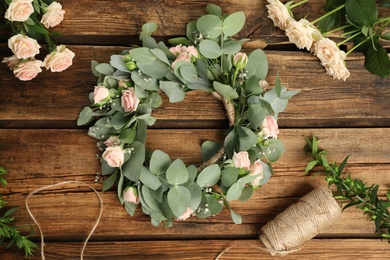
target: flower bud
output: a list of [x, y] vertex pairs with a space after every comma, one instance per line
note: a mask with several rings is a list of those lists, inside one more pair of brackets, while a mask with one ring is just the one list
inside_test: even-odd
[[248, 61], [248, 57], [245, 53], [239, 52], [233, 56], [233, 63], [237, 70], [242, 69], [247, 65]]
[[135, 204], [139, 204], [139, 198], [137, 188], [132, 186], [130, 186], [126, 188], [123, 193], [123, 197], [124, 201], [126, 201]]
[[133, 59], [131, 55], [130, 54], [126, 54], [122, 56], [122, 60], [126, 63], [126, 62], [133, 61]]
[[125, 66], [131, 71], [137, 69], [138, 67], [136, 63], [132, 61], [129, 61], [125, 63]]

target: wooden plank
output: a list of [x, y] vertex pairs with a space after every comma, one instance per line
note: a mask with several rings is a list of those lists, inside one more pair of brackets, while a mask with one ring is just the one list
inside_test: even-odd
[[[271, 255], [259, 248], [263, 246], [259, 240], [228, 240], [211, 240], [152, 241], [139, 241], [123, 242], [119, 241], [101, 242], [88, 242], [83, 259], [215, 259], [220, 253], [229, 248], [219, 259], [271, 259]], [[341, 259], [386, 259], [388, 255], [388, 244], [380, 240], [364, 239], [312, 239], [300, 250], [283, 257], [283, 259], [330, 259], [334, 258]], [[82, 243], [56, 242], [45, 243], [45, 256], [49, 259], [79, 259]], [[22, 255], [15, 256], [9, 249], [2, 254], [4, 260], [13, 259], [23, 259]], [[31, 259], [40, 259], [39, 252]]]
[[[380, 194], [384, 194], [389, 187], [390, 175], [388, 171], [390, 148], [388, 138], [389, 128], [356, 129], [282, 129], [280, 137], [284, 142], [287, 152], [280, 162], [274, 165], [275, 173], [267, 185], [257, 191], [248, 202], [233, 202], [232, 207], [244, 217], [243, 225], [234, 225], [227, 209], [215, 217], [204, 220], [192, 219], [182, 222], [176, 222], [172, 229], [155, 228], [151, 226], [149, 218], [139, 210], [133, 218], [128, 215], [118, 201], [115, 191], [101, 193], [104, 203], [104, 215], [95, 235], [102, 239], [113, 238], [120, 239], [135, 237], [142, 239], [153, 237], [157, 239], [170, 237], [175, 239], [241, 237], [252, 238], [257, 235], [259, 228], [315, 187], [326, 184], [322, 177], [306, 176], [303, 172], [307, 159], [302, 149], [304, 145], [303, 136], [310, 136], [313, 132], [322, 139], [322, 147], [332, 152], [329, 159], [340, 162], [348, 154], [352, 154], [347, 169], [354, 177], [366, 180], [369, 184], [376, 183], [381, 185]], [[93, 184], [99, 165], [95, 157], [97, 151], [94, 139], [87, 136], [84, 130], [12, 130], [2, 129], [0, 133], [1, 164], [10, 170], [7, 176], [9, 183], [3, 193], [10, 206], [23, 206], [27, 193], [43, 186], [71, 180], [85, 181], [100, 190], [102, 186]], [[31, 201], [31, 208], [44, 230], [45, 235], [50, 239], [81, 239], [82, 234], [86, 234], [97, 216], [99, 209], [96, 196], [88, 187], [80, 185], [68, 185], [34, 195]], [[207, 139], [222, 140], [218, 130], [160, 130], [148, 131], [148, 146], [151, 150], [162, 149], [170, 154], [172, 158], [183, 158], [186, 163], [199, 162], [199, 148], [202, 141]], [[365, 218], [360, 211], [353, 209], [345, 212], [340, 220], [330, 229], [324, 232], [321, 236], [352, 237], [374, 237], [374, 225]], [[33, 223], [25, 209], [21, 208], [17, 214], [17, 224]], [[80, 208], [87, 213], [80, 216]], [[373, 136], [382, 142], [372, 141]], [[185, 139], [186, 146], [181, 145]]]
[[[278, 72], [283, 84], [290, 89], [301, 89], [300, 93], [291, 99], [286, 111], [280, 115], [279, 125], [283, 127], [313, 127], [388, 126], [390, 122], [390, 116], [387, 112], [390, 108], [390, 87], [390, 79], [382, 79], [368, 73], [363, 66], [364, 60], [363, 56], [358, 54], [351, 55], [347, 61], [352, 76], [346, 82], [334, 80], [327, 76], [316, 58], [309, 53], [297, 52], [267, 51], [270, 69], [267, 80], [272, 84]], [[0, 85], [2, 89], [2, 97], [0, 101], [0, 128], [76, 128], [75, 122], [82, 107], [88, 105], [88, 93], [92, 91], [96, 81], [90, 70], [90, 60], [95, 59], [101, 62], [108, 62], [110, 55], [121, 52], [125, 47], [70, 46], [76, 53], [74, 65], [66, 71], [58, 74], [44, 72], [32, 81], [22, 82], [13, 77], [12, 72], [7, 69], [5, 64], [0, 64], [5, 69], [4, 74], [0, 79]], [[222, 105], [208, 94], [201, 91], [189, 92], [184, 102], [171, 105], [164, 96], [164, 104], [153, 113], [158, 119], [155, 127], [170, 128], [221, 128], [227, 125]], [[0, 56], [7, 56], [4, 44], [0, 46]]]

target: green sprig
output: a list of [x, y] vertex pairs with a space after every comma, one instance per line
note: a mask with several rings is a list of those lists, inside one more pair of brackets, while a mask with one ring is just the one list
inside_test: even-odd
[[[29, 240], [27, 235], [26, 237], [19, 232], [22, 227], [16, 226], [11, 226], [11, 222], [15, 219], [12, 215], [18, 208], [14, 207], [7, 210], [0, 218], [0, 244], [7, 240], [8, 242], [6, 248], [9, 248], [15, 244], [19, 249], [23, 249], [26, 257], [33, 256], [34, 249], [38, 246]], [[8, 171], [2, 167], [0, 167], [0, 184], [5, 187], [8, 184], [4, 176]], [[2, 194], [0, 194], [0, 211], [7, 203], [2, 198]]]
[[304, 149], [311, 157], [304, 172], [309, 173], [314, 167], [319, 166], [323, 168], [318, 171], [325, 173], [325, 179], [328, 183], [328, 186], [333, 186], [337, 189], [333, 194], [335, 199], [339, 199], [343, 201], [343, 210], [348, 208], [354, 206], [362, 210], [364, 215], [368, 215], [375, 224], [376, 230], [379, 233], [383, 239], [388, 239], [390, 242], [390, 216], [389, 212], [390, 204], [390, 190], [387, 192], [385, 200], [379, 198], [378, 193], [379, 185], [375, 184], [370, 186], [361, 180], [357, 179], [353, 179], [349, 173], [344, 172], [349, 156], [346, 157], [340, 165], [335, 162], [330, 165], [326, 157], [327, 151], [325, 150], [321, 150], [318, 146], [319, 141], [314, 135], [312, 139], [305, 138], [307, 144]]

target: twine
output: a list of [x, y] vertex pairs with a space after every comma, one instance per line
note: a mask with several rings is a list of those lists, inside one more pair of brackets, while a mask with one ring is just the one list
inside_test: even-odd
[[336, 219], [340, 217], [342, 210], [341, 208], [333, 197], [332, 193], [328, 188], [322, 187], [318, 187], [305, 196], [300, 199], [297, 203], [292, 205], [270, 222], [261, 228], [260, 233], [261, 231], [260, 239], [272, 255], [283, 255], [300, 250], [304, 245], [306, 243], [324, 229], [330, 227]]
[[[273, 256], [277, 255], [284, 256], [302, 249], [307, 242], [318, 234], [323, 230], [329, 227], [340, 217], [342, 210], [334, 198], [331, 191], [327, 188], [323, 187], [318, 187], [300, 199], [297, 203], [292, 205], [277, 216], [271, 221], [261, 228], [259, 239], [265, 247], [251, 246], [264, 251], [268, 252]], [[235, 246], [224, 249], [214, 260], [217, 260], [225, 253]]]
[[40, 233], [41, 243], [41, 254], [42, 260], [46, 259], [45, 258], [44, 251], [45, 242], [44, 244], [44, 236], [41, 228], [36, 219], [30, 210], [28, 201], [31, 196], [43, 190], [47, 189], [66, 184], [74, 183], [86, 185], [87, 186], [93, 190], [97, 196], [99, 200], [100, 206], [100, 212], [95, 224], [91, 230], [83, 244], [80, 257], [81, 260], [83, 259], [83, 255], [88, 241], [94, 232], [98, 225], [100, 221], [103, 211], [103, 203], [102, 199], [96, 190], [91, 186], [90, 185], [83, 182], [77, 181], [65, 181], [56, 184], [50, 185], [45, 186], [37, 189], [30, 193], [28, 195], [25, 202], [27, 211], [34, 222], [37, 226]]
[[[211, 96], [220, 101], [223, 103], [226, 114], [228, 118], [229, 123], [229, 127], [233, 126], [235, 122], [235, 108], [233, 104], [222, 97], [218, 92], [215, 91], [211, 93]], [[224, 155], [225, 151], [223, 147], [220, 150], [207, 161], [202, 163], [197, 169], [199, 172], [208, 166], [215, 163], [216, 162]]]

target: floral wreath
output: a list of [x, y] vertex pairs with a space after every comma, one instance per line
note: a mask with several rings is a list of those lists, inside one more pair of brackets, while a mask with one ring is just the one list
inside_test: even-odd
[[[242, 223], [242, 217], [230, 207], [229, 202], [237, 199], [244, 201], [250, 198], [255, 189], [267, 183], [273, 171], [271, 163], [278, 161], [284, 151], [283, 143], [277, 138], [278, 132], [277, 115], [285, 109], [289, 99], [300, 91], [294, 90], [287, 90], [276, 76], [274, 89], [269, 89], [269, 84], [264, 80], [268, 71], [268, 63], [264, 52], [258, 49], [247, 55], [239, 51], [246, 40], [235, 41], [232, 36], [238, 33], [245, 24], [245, 16], [243, 12], [236, 12], [225, 16], [219, 6], [209, 4], [205, 15], [187, 25], [187, 37], [174, 38], [168, 41], [175, 47], [168, 48], [164, 42], [157, 42], [150, 35], [158, 28], [154, 22], [143, 25], [140, 37], [143, 47], [135, 47], [120, 54], [111, 56], [110, 64], [92, 61], [92, 70], [98, 80], [93, 92], [89, 96], [92, 104], [84, 108], [80, 113], [77, 124], [84, 125], [95, 124], [89, 128], [88, 135], [99, 140], [98, 147], [102, 151], [101, 162], [102, 175], [107, 176], [103, 182], [103, 191], [109, 190], [116, 183], [118, 197], [128, 213], [132, 216], [140, 203], [143, 212], [151, 217], [152, 224], [157, 226], [164, 222], [166, 227], [170, 227], [174, 219], [183, 220], [195, 215], [199, 218], [205, 218], [218, 214], [224, 206], [230, 211], [234, 223], [238, 224]], [[203, 163], [198, 166], [192, 165], [186, 166], [181, 159], [171, 160], [169, 155], [160, 150], [150, 153], [145, 146], [147, 126], [153, 125], [156, 120], [152, 115], [153, 110], [162, 104], [161, 94], [165, 93], [171, 102], [183, 101], [186, 91], [204, 90], [223, 103], [229, 122], [229, 127], [225, 132], [226, 136], [223, 145], [210, 141], [204, 142], [201, 147]]]

